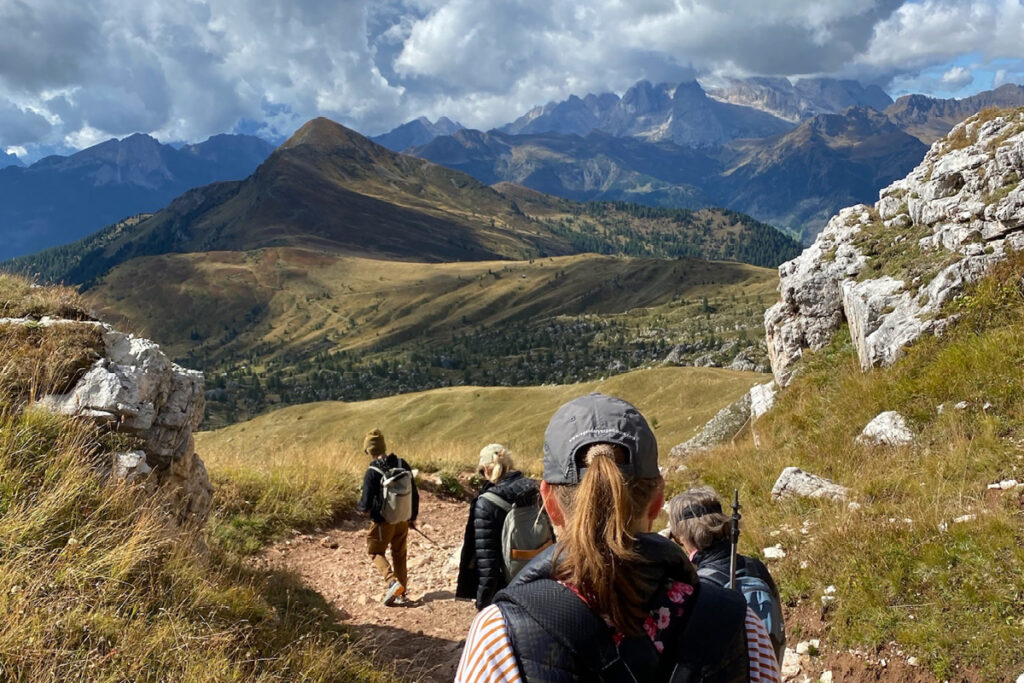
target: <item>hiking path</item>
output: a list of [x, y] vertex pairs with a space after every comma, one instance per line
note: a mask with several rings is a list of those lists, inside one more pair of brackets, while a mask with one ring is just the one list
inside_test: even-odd
[[384, 607], [381, 601], [386, 586], [370, 564], [365, 537], [370, 522], [359, 515], [344, 519], [333, 528], [314, 534], [297, 535], [269, 547], [256, 561], [263, 567], [290, 571], [298, 575], [307, 586], [321, 594], [331, 605], [340, 621], [352, 631], [358, 649], [374, 660], [393, 667], [401, 679], [413, 681], [452, 681], [469, 627], [476, 613], [473, 601], [454, 599], [459, 560], [456, 552], [461, 546], [468, 510], [468, 502], [441, 498], [421, 488], [418, 528], [440, 545], [440, 549], [415, 531], [410, 530], [408, 558], [411, 605], [400, 607]]

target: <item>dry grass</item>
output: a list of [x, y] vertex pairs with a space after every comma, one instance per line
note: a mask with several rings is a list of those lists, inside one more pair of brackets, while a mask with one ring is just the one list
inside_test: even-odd
[[544, 428], [557, 407], [569, 399], [591, 391], [604, 391], [633, 401], [650, 419], [665, 450], [688, 438], [720, 409], [766, 378], [760, 375], [707, 368], [662, 368], [623, 374], [604, 381], [565, 386], [525, 387], [455, 387], [356, 403], [329, 402], [285, 408], [238, 425], [198, 435], [197, 446], [215, 482], [217, 515], [214, 534], [218, 541], [237, 551], [251, 551], [290, 529], [309, 529], [329, 523], [355, 503], [367, 462], [361, 451], [363, 434], [376, 426], [384, 430], [389, 448], [421, 470], [451, 475], [474, 468], [481, 447], [496, 441], [511, 447], [519, 467], [532, 474], [540, 474]]
[[[1024, 612], [1019, 597], [1024, 594], [1024, 496], [1020, 492], [994, 493], [986, 485], [1009, 477], [1024, 481], [1024, 341], [1019, 334], [1024, 321], [1024, 256], [1017, 255], [955, 304], [964, 317], [944, 339], [924, 339], [895, 367], [862, 375], [847, 335], [809, 359], [802, 374], [783, 395], [775, 410], [756, 424], [761, 449], [750, 440], [692, 459], [688, 472], [671, 483], [674, 490], [700, 480], [725, 491], [738, 487], [745, 505], [744, 547], [751, 553], [780, 542], [789, 554], [771, 566], [789, 605], [818, 607], [825, 586], [836, 585], [838, 600], [825, 611], [829, 639], [838, 645], [876, 648], [892, 642], [924, 661], [940, 679], [953, 676], [958, 669], [972, 670], [983, 680], [1003, 680], [1018, 675], [1024, 664]], [[860, 510], [820, 501], [771, 502], [769, 495], [774, 480], [785, 466], [798, 466], [853, 488]], [[914, 445], [900, 448], [870, 448], [853, 443], [863, 426], [882, 410], [899, 410], [920, 434]], [[971, 403], [967, 411], [953, 409], [959, 400]]]
[[45, 316], [50, 316], [78, 320], [90, 319], [84, 305], [76, 290], [66, 287], [35, 287], [30, 280], [22, 276], [0, 273], [0, 318], [18, 318], [29, 317], [37, 320]]
[[[89, 361], [97, 340], [89, 326], [5, 326], [0, 341], [0, 614], [0, 681], [173, 681], [390, 680], [387, 676], [356, 657], [325, 602], [288, 575], [253, 572], [231, 554], [207, 551], [198, 530], [175, 527], [161, 510], [161, 501], [132, 486], [111, 484], [106, 477], [113, 451], [124, 448], [124, 437], [101, 433], [93, 425], [25, 407], [32, 398], [59, 389]], [[66, 291], [27, 290], [33, 300], [25, 305], [4, 298], [8, 312], [37, 315], [59, 313], [70, 299]], [[3, 292], [26, 291], [25, 281], [2, 277]]]

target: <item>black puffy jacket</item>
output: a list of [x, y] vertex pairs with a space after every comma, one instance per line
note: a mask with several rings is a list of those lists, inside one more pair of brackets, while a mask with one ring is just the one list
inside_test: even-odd
[[[495, 594], [506, 585], [501, 535], [507, 512], [479, 495], [470, 505], [470, 513], [465, 530], [456, 595], [461, 598], [475, 598], [477, 610], [482, 609], [491, 603]], [[481, 493], [491, 492], [496, 494], [508, 502], [523, 505], [533, 504], [539, 495], [539, 489], [536, 481], [523, 475], [517, 471], [507, 473], [497, 484], [486, 484]]]
[[634, 582], [646, 604], [657, 604], [673, 580], [697, 586], [682, 623], [670, 626], [671, 646], [666, 638], [664, 653], [658, 653], [647, 634], [624, 638], [616, 647], [611, 630], [573, 591], [551, 577], [557, 546], [545, 550], [515, 577], [511, 584], [494, 598], [505, 622], [521, 676], [528, 682], [563, 683], [582, 681], [622, 682], [723, 683], [748, 683], [750, 674], [745, 623], [747, 606], [740, 594], [698, 581], [694, 569], [677, 545], [657, 534], [637, 534], [635, 549], [648, 562], [635, 568]]

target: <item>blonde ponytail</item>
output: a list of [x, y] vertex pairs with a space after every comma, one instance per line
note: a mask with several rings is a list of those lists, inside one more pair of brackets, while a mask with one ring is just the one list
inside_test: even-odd
[[560, 539], [560, 553], [556, 578], [572, 584], [585, 598], [592, 609], [610, 618], [618, 631], [631, 635], [639, 634], [645, 613], [632, 575], [634, 569], [645, 560], [634, 550], [635, 534], [646, 521], [647, 509], [661, 482], [661, 478], [626, 481], [618, 465], [626, 461], [627, 455], [622, 447], [602, 443], [589, 446], [582, 458], [586, 473], [579, 486], [556, 486], [554, 490], [566, 520]]

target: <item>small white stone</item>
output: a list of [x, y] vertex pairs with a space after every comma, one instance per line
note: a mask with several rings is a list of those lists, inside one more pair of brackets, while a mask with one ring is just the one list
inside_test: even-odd
[[976, 515], [972, 514], [965, 514], [954, 519], [953, 522], [956, 523], [964, 523], [972, 521], [976, 519]]
[[805, 560], [802, 560], [799, 566], [801, 570], [806, 570], [809, 566], [809, 562]]
[[765, 559], [781, 559], [785, 557], [786, 553], [780, 544], [763, 549], [762, 554]]
[[830, 585], [825, 588], [823, 592], [827, 595], [831, 595], [835, 594], [837, 590], [835, 585]]
[[828, 670], [822, 673], [819, 678], [819, 683], [832, 683], [833, 679], [833, 675], [832, 671]]
[[907, 660], [907, 664], [910, 666], [914, 667], [918, 665], [918, 659], [914, 656], [910, 656]]
[[961, 401], [956, 403], [954, 407], [958, 410], [962, 411], [967, 410], [970, 405], [970, 403], [966, 401]]
[[856, 501], [852, 501], [847, 506], [848, 510], [853, 511], [857, 511], [862, 509], [862, 505]]
[[1003, 490], [1007, 490], [1015, 488], [1019, 485], [1017, 480], [1013, 479], [1007, 479], [999, 482], [998, 487]]
[[994, 407], [992, 403], [988, 402], [985, 402], [982, 408], [983, 411], [987, 411]]
[[1024, 673], [1023, 673], [1016, 679], [1016, 683], [1024, 683]]
[[997, 483], [988, 484], [987, 489], [992, 490], [998, 490], [1002, 488], [1001, 486], [1001, 482], [997, 482]]

